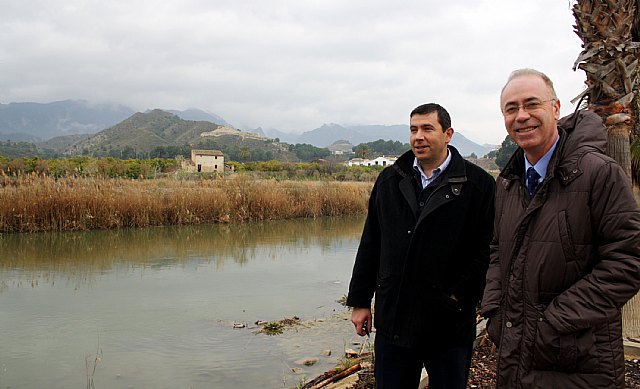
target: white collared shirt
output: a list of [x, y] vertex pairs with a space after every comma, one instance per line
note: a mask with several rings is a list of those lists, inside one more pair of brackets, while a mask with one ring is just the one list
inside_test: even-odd
[[417, 167], [417, 171], [420, 173], [421, 179], [422, 188], [425, 188], [439, 177], [439, 176], [448, 166], [451, 160], [451, 153], [447, 147], [447, 157], [443, 163], [438, 167], [432, 171], [431, 177], [427, 177], [420, 164], [419, 163], [417, 158], [414, 158], [414, 165], [413, 163], [414, 171]]

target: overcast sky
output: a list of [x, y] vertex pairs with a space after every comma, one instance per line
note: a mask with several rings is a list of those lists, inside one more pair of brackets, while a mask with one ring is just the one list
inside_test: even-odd
[[475, 142], [500, 144], [506, 135], [499, 107], [499, 93], [509, 73], [516, 68], [532, 67], [547, 73], [555, 83], [564, 115], [575, 109], [569, 101], [583, 91], [584, 72], [571, 70], [582, 44], [573, 31], [572, 0], [464, 0], [444, 1], [422, 0], [96, 0], [3, 0], [0, 15], [0, 103], [21, 102], [47, 102], [69, 99], [121, 103], [141, 112], [153, 108], [180, 109], [197, 108], [219, 115], [238, 128], [271, 128], [298, 133], [316, 128], [325, 123], [352, 124], [407, 124], [410, 110], [424, 102], [438, 102], [450, 111], [454, 128]]

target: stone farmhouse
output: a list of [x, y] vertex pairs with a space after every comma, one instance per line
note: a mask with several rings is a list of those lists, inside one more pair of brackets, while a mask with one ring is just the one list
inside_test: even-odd
[[224, 173], [224, 155], [222, 151], [216, 150], [194, 150], [191, 151], [191, 162], [188, 168], [189, 171], [198, 172], [215, 172]]

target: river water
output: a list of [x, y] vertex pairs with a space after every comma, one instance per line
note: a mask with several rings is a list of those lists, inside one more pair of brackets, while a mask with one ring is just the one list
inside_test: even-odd
[[[228, 225], [190, 226], [90, 232], [0, 235], [0, 388], [100, 388], [289, 388], [334, 366], [347, 348], [357, 348], [351, 343], [358, 340], [348, 320], [346, 309], [336, 301], [345, 295], [363, 221], [363, 217], [284, 221]], [[287, 329], [282, 335], [270, 336], [257, 333], [256, 320], [273, 321], [296, 316], [308, 325]], [[317, 365], [309, 367], [295, 363], [306, 357], [319, 358]], [[234, 328], [234, 323], [243, 324], [246, 328]], [[327, 349], [332, 350], [329, 357], [322, 353]]]

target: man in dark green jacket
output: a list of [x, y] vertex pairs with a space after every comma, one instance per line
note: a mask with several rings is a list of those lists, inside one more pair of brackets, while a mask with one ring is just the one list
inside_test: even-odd
[[412, 150], [402, 155], [395, 164], [382, 171], [374, 186], [369, 202], [368, 214], [356, 258], [346, 304], [353, 308], [352, 321], [359, 335], [364, 335], [372, 330], [371, 301], [375, 292], [375, 375], [377, 388], [417, 388], [423, 365], [429, 374], [429, 388], [466, 389], [476, 325], [476, 307], [482, 295], [489, 258], [489, 246], [493, 228], [495, 181], [487, 172], [462, 158], [456, 149], [449, 144], [454, 131], [447, 111], [438, 104], [425, 104], [414, 109], [410, 116], [410, 141]]

